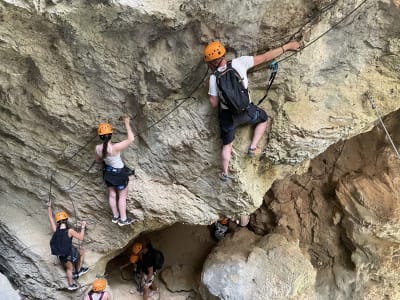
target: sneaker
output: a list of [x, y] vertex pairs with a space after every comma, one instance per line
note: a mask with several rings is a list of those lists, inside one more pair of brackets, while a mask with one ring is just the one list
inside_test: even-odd
[[77, 284], [76, 283], [72, 283], [74, 284], [68, 285], [67, 289], [71, 291], [77, 290], [79, 288]]
[[119, 226], [123, 226], [128, 225], [134, 222], [134, 220], [133, 219], [128, 217], [126, 220], [119, 219], [118, 224]]
[[78, 273], [78, 276], [80, 276], [87, 273], [89, 269], [88, 267], [81, 267]]
[[72, 279], [75, 280], [79, 279], [79, 273], [75, 272], [74, 272], [72, 276]]
[[258, 154], [260, 153], [260, 152], [259, 148], [255, 147], [257, 148], [248, 148], [248, 150], [247, 154], [249, 157], [253, 157]]
[[120, 218], [119, 216], [117, 217], [114, 216], [112, 219], [112, 223], [116, 224], [117, 223], [119, 222]]
[[224, 182], [228, 181], [228, 175], [223, 172], [219, 174], [219, 179]]

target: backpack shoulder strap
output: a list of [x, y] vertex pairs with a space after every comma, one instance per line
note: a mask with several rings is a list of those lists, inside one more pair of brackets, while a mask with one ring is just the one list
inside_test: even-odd
[[99, 299], [100, 300], [102, 300], [103, 297], [105, 292], [103, 291], [102, 291], [100, 296]]

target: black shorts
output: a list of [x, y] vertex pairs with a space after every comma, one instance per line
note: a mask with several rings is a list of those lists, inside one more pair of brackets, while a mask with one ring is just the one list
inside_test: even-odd
[[103, 175], [104, 181], [108, 188], [109, 187], [113, 187], [118, 191], [125, 189], [128, 184], [129, 180], [129, 176], [127, 172], [126, 173], [125, 168], [117, 169], [106, 166], [104, 170], [103, 171]]
[[257, 124], [262, 123], [268, 120], [268, 116], [264, 110], [251, 103], [247, 109], [242, 113], [234, 115], [228, 110], [220, 110], [219, 115], [220, 127], [221, 133], [221, 137], [224, 145], [230, 144], [234, 140], [235, 132], [236, 128], [242, 125], [250, 124], [254, 125]]
[[58, 257], [60, 261], [63, 265], [68, 262], [70, 262], [74, 264], [77, 263], [80, 257], [80, 254], [77, 248], [73, 246], [71, 250], [71, 254], [67, 256], [58, 256]]

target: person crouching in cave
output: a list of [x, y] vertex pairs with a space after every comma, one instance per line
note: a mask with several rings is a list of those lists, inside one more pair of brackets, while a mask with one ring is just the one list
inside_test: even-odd
[[74, 280], [80, 278], [78, 277], [88, 272], [88, 268], [83, 266], [84, 256], [84, 252], [83, 248], [78, 249], [72, 245], [72, 239], [75, 238], [82, 242], [85, 232], [86, 222], [82, 220], [81, 226], [81, 230], [79, 233], [68, 227], [68, 214], [63, 211], [56, 213], [54, 222], [51, 206], [49, 203], [48, 208], [48, 216], [53, 234], [50, 243], [51, 253], [58, 257], [66, 272], [68, 283], [67, 289], [71, 291], [78, 289], [78, 286]]
[[109, 203], [113, 214], [112, 222], [122, 226], [128, 225], [132, 223], [133, 219], [127, 217], [126, 211], [128, 192], [129, 172], [124, 168], [124, 164], [121, 158], [121, 151], [125, 150], [134, 140], [134, 136], [130, 124], [129, 117], [125, 117], [124, 122], [127, 133], [127, 138], [119, 143], [111, 144], [112, 130], [112, 126], [106, 122], [98, 125], [98, 134], [103, 143], [96, 146], [95, 149], [95, 160], [98, 162], [104, 162], [103, 176], [105, 183], [108, 188]]
[[91, 290], [84, 296], [83, 300], [111, 300], [111, 294], [106, 291], [105, 291], [107, 284], [106, 280], [102, 278], [98, 278], [93, 281]]
[[149, 288], [154, 292], [159, 292], [159, 289], [154, 282], [157, 272], [161, 269], [164, 262], [164, 257], [162, 253], [158, 250], [154, 249], [150, 241], [144, 242], [138, 242], [134, 243], [133, 248], [133, 255], [139, 256], [140, 263], [141, 269], [141, 285], [143, 289], [143, 300], [147, 300], [149, 296]]
[[224, 217], [217, 221], [213, 224], [213, 238], [214, 238], [218, 241], [219, 241], [225, 238], [226, 234], [228, 233], [229, 227], [229, 222], [230, 222], [229, 218]]
[[[132, 252], [129, 259], [129, 262], [119, 267], [121, 275], [121, 276], [124, 280], [123, 275], [123, 271], [126, 267], [133, 266], [133, 271], [132, 273], [134, 282], [137, 286], [136, 290], [140, 293], [142, 293], [143, 292], [141, 280], [141, 272], [142, 268], [140, 258], [138, 254], [136, 254], [140, 252], [142, 246], [141, 243], [135, 243], [132, 248]], [[134, 294], [135, 293], [135, 289], [131, 289], [129, 293]], [[140, 249], [137, 248], [140, 247]]]

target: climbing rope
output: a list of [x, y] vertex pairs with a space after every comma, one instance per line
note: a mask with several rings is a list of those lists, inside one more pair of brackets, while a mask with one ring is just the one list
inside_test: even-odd
[[270, 65], [270, 70], [271, 72], [270, 77], [267, 83], [266, 87], [266, 91], [264, 96], [258, 101], [257, 105], [260, 105], [266, 98], [268, 94], [269, 89], [270, 89], [275, 78], [278, 70], [278, 63], [275, 61], [273, 61]]
[[391, 137], [385, 125], [377, 108], [377, 106], [373, 98], [370, 93], [367, 93], [367, 97], [371, 104], [371, 105], [377, 116], [379, 121], [383, 128], [394, 150], [399, 159], [400, 159], [400, 154]]
[[278, 62], [281, 62], [286, 60], [293, 56], [302, 51], [313, 44], [324, 36], [326, 35], [340, 24], [350, 16], [362, 7], [368, 0], [364, 0], [357, 6], [327, 30], [320, 35], [316, 38], [303, 47], [298, 50], [300, 51], [297, 51], [287, 56], [282, 59], [278, 60]]

